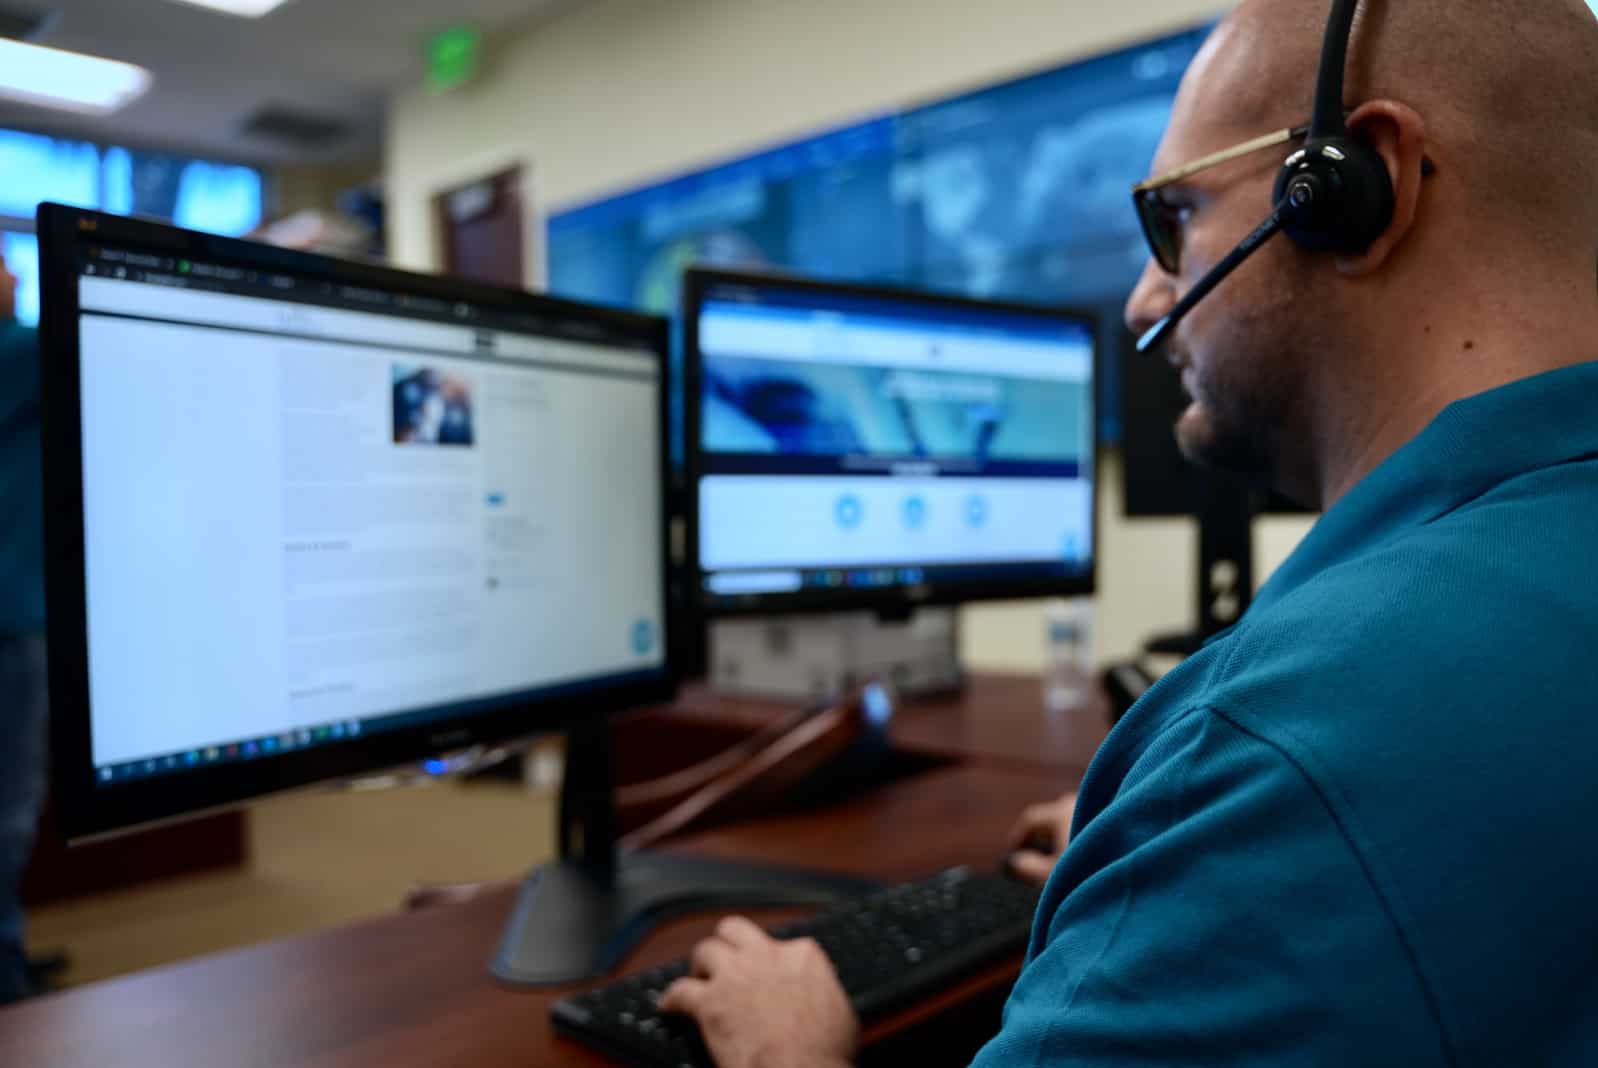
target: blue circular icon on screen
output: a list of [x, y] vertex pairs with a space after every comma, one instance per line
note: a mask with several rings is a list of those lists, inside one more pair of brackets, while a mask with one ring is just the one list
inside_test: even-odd
[[653, 650], [655, 643], [655, 627], [649, 620], [639, 620], [632, 629], [632, 646], [637, 655], [646, 655]]
[[859, 526], [863, 518], [864, 509], [860, 500], [853, 495], [845, 495], [838, 500], [835, 506], [835, 518], [839, 526], [845, 529], [853, 529]]
[[972, 496], [966, 501], [966, 518], [969, 525], [973, 527], [982, 527], [987, 520], [989, 512], [988, 505], [984, 497], [978, 496]]
[[927, 507], [925, 501], [918, 496], [912, 496], [906, 500], [903, 509], [903, 516], [906, 526], [914, 529], [918, 529], [925, 525], [927, 514]]

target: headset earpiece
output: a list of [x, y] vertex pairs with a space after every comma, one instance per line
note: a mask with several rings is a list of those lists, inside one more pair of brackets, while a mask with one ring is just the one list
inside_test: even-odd
[[1274, 196], [1286, 235], [1301, 247], [1314, 252], [1362, 253], [1390, 226], [1394, 212], [1394, 190], [1384, 161], [1372, 148], [1350, 137], [1334, 137], [1310, 142], [1288, 158], [1277, 180]]

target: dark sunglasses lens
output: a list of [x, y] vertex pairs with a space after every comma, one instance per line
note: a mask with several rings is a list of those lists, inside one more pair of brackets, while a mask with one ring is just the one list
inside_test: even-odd
[[1178, 224], [1173, 214], [1160, 201], [1156, 194], [1149, 192], [1136, 195], [1134, 199], [1138, 215], [1146, 240], [1155, 259], [1166, 272], [1177, 273], [1180, 261], [1180, 241]]

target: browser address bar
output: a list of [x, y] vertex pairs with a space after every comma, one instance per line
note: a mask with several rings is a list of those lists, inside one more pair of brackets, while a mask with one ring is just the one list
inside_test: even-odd
[[283, 301], [191, 290], [147, 283], [87, 277], [80, 279], [79, 300], [81, 312], [126, 315], [229, 328], [311, 336], [325, 339], [473, 354], [476, 336], [470, 328], [441, 325], [352, 311], [315, 307]]

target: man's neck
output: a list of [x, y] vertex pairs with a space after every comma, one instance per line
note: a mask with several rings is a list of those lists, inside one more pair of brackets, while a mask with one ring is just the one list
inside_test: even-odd
[[1448, 325], [1417, 315], [1407, 335], [1399, 334], [1386, 343], [1373, 342], [1364, 349], [1371, 354], [1368, 366], [1355, 374], [1327, 375], [1321, 386], [1323, 424], [1317, 428], [1316, 473], [1323, 508], [1329, 508], [1392, 455], [1417, 436], [1449, 405], [1519, 380], [1598, 357], [1598, 302], [1583, 311], [1548, 303], [1543, 307], [1513, 306], [1500, 298], [1475, 302], [1471, 310]]
[[1366, 397], [1367, 405], [1341, 417], [1343, 432], [1330, 434], [1321, 450], [1318, 477], [1322, 509], [1329, 509], [1388, 458], [1419, 434], [1445, 408], [1463, 395], [1434, 383], [1401, 384], [1394, 378], [1382, 388], [1393, 392], [1381, 398]]

